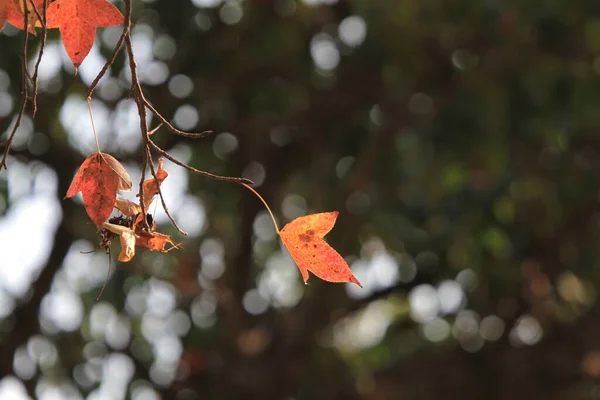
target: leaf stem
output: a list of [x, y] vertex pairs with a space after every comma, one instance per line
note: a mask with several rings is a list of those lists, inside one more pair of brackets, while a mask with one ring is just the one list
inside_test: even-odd
[[247, 184], [242, 182], [240, 184], [244, 186], [256, 195], [262, 202], [265, 206], [274, 224], [277, 233], [279, 236], [280, 231], [274, 216], [271, 210], [266, 202], [263, 198], [257, 191]]
[[107, 285], [107, 283], [109, 279], [111, 271], [111, 264], [110, 247], [108, 247], [108, 251], [109, 261], [107, 274], [103, 285], [99, 293], [96, 298], [96, 301], [98, 301], [102, 295]]
[[88, 108], [92, 126], [93, 133], [95, 140], [98, 153], [101, 154], [101, 152], [96, 130], [92, 112], [91, 103], [91, 97], [88, 97], [87, 100]]

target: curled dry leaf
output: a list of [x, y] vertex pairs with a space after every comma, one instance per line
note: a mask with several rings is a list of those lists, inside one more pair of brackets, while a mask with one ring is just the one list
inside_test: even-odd
[[[136, 244], [141, 247], [145, 247], [153, 251], [168, 252], [173, 249], [181, 247], [179, 245], [173, 242], [169, 236], [161, 233], [155, 232], [152, 234], [145, 232], [140, 232], [137, 238]], [[171, 245], [167, 248], [167, 244]]]
[[153, 177], [144, 181], [143, 185], [144, 189], [144, 197], [143, 201], [144, 207], [147, 211], [152, 202], [155, 195], [158, 193], [160, 184], [165, 180], [168, 174], [163, 167], [163, 162], [162, 158], [158, 158], [158, 168], [156, 171], [156, 179]]
[[305, 284], [309, 277], [308, 270], [325, 281], [334, 282], [351, 282], [363, 287], [352, 273], [348, 265], [339, 253], [325, 242], [323, 238], [333, 227], [338, 215], [338, 211], [332, 212], [313, 214], [300, 217], [287, 224], [279, 233], [281, 240], [300, 269]]
[[[125, 226], [104, 222], [101, 226], [104, 228], [120, 237], [121, 251], [119, 255], [118, 260], [122, 262], [127, 262], [134, 258], [136, 246], [147, 248], [154, 251], [167, 252], [175, 248], [179, 248], [180, 246], [171, 240], [170, 236], [156, 232], [151, 233], [143, 231], [140, 229], [133, 229]], [[170, 244], [170, 248], [166, 246]]]
[[120, 196], [117, 194], [114, 207], [120, 211], [124, 215], [128, 217], [134, 217], [141, 213], [141, 207], [137, 204]]
[[[151, 218], [147, 218], [149, 229], [149, 231], [146, 231], [142, 223], [142, 215], [138, 214], [135, 219], [133, 225], [133, 229], [136, 235], [136, 246], [145, 247], [154, 251], [167, 252], [174, 248], [178, 248], [180, 246], [173, 242], [169, 236], [161, 233], [155, 232], [156, 224]], [[167, 244], [172, 246], [166, 249]]]
[[153, 233], [156, 229], [156, 223], [152, 218], [151, 214], [146, 214], [146, 218], [147, 228], [143, 223], [143, 218], [141, 213], [136, 215], [134, 219], [133, 218], [132, 228], [138, 235], [142, 232], [148, 232]]
[[81, 191], [83, 196], [83, 200], [86, 211], [98, 228], [103, 224], [111, 214], [116, 198], [116, 190], [126, 191], [131, 189], [131, 180], [122, 165], [113, 157], [104, 153], [94, 153], [83, 162], [75, 176], [67, 192], [65, 198], [72, 197]]
[[124, 262], [130, 261], [135, 255], [135, 250], [136, 238], [133, 230], [127, 227], [119, 225], [104, 222], [101, 226], [120, 237], [121, 251], [119, 255], [118, 260]]

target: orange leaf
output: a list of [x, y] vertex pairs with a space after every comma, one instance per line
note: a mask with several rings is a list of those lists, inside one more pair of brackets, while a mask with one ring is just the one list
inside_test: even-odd
[[115, 202], [117, 190], [127, 191], [131, 189], [131, 181], [126, 171], [118, 161], [108, 154], [102, 153], [94, 153], [83, 162], [75, 176], [69, 188], [65, 198], [72, 197], [81, 191], [83, 196], [83, 200], [86, 211], [95, 224], [99, 228], [106, 219], [110, 216]]
[[[138, 214], [134, 221], [133, 226], [136, 236], [136, 246], [145, 247], [151, 250], [156, 251], [167, 252], [180, 246], [170, 239], [170, 236], [160, 233], [155, 232], [155, 222], [149, 222], [150, 233], [145, 230], [142, 223], [142, 214]], [[166, 248], [167, 243], [171, 245], [171, 248]]]
[[[178, 248], [179, 246], [171, 240], [169, 235], [164, 234], [155, 232], [151, 234], [144, 232], [140, 232], [137, 236], [136, 245], [141, 247], [145, 247], [149, 249], [154, 251], [167, 252], [175, 248]], [[166, 248], [167, 243], [172, 247]]]
[[305, 284], [309, 277], [308, 270], [325, 281], [334, 282], [352, 282], [362, 287], [360, 283], [353, 275], [348, 265], [339, 253], [325, 242], [322, 238], [334, 227], [338, 212], [330, 212], [306, 215], [298, 218], [287, 224], [279, 233], [281, 240], [300, 269]]
[[[7, 4], [6, 9], [6, 20], [16, 27], [23, 30], [24, 28], [24, 22], [25, 0], [5, 0]], [[35, 27], [41, 27], [41, 23], [34, 10], [33, 5], [34, 3], [41, 16], [42, 16], [44, 0], [27, 0], [28, 12], [29, 10], [28, 19], [28, 28], [29, 32], [35, 35]], [[0, 30], [2, 29], [1, 18], [0, 14]]]
[[118, 25], [124, 23], [124, 18], [120, 11], [113, 5], [105, 0], [57, 0], [49, 5], [47, 9], [47, 22], [46, 26], [49, 28], [59, 28], [66, 51], [74, 65], [78, 67], [90, 51], [95, 39], [96, 28]]
[[149, 210], [148, 209], [154, 197], [158, 192], [160, 184], [165, 180], [168, 174], [163, 168], [163, 162], [162, 158], [158, 158], [158, 168], [156, 171], [156, 179], [153, 177], [144, 181], [143, 185], [144, 189], [144, 197], [143, 202], [145, 210]]
[[9, 5], [8, 0], [0, 0], [0, 30], [1, 32], [4, 26], [4, 25], [7, 20], [8, 16], [8, 7]]

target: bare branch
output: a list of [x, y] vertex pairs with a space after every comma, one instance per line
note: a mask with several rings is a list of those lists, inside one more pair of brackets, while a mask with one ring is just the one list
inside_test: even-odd
[[173, 133], [187, 138], [198, 139], [203, 138], [213, 133], [209, 130], [203, 132], [197, 133], [190, 133], [182, 131], [173, 127], [171, 123], [166, 120], [146, 99], [144, 99], [146, 107], [148, 107], [150, 110], [157, 118], [167, 129]]
[[13, 139], [20, 125], [26, 106], [28, 99], [28, 94], [27, 77], [29, 76], [27, 62], [27, 47], [29, 35], [28, 24], [29, 11], [28, 2], [24, 1], [24, 31], [21, 57], [22, 61], [22, 79], [21, 84], [22, 88], [20, 108], [13, 127], [7, 139], [3, 144], [4, 149], [0, 163], [0, 170], [3, 168], [7, 169], [7, 159]]
[[251, 185], [255, 183], [248, 178], [222, 176], [213, 174], [208, 172], [196, 169], [180, 161], [155, 144], [152, 140], [148, 138], [148, 143], [154, 151], [168, 159], [177, 165], [181, 166], [189, 171], [199, 175], [218, 180], [241, 184], [247, 184]]
[[47, 29], [46, 25], [47, 13], [47, 2], [43, 1], [43, 6], [42, 13], [41, 17], [38, 9], [34, 2], [31, 3], [34, 11], [36, 15], [41, 22], [42, 26], [42, 31], [40, 43], [40, 47], [35, 65], [34, 70], [33, 76], [31, 77], [32, 87], [32, 94], [31, 98], [32, 106], [32, 115], [35, 116], [37, 111], [37, 103], [38, 81], [38, 76], [39, 68], [43, 54], [47, 39]]
[[161, 123], [158, 125], [150, 131], [149, 130], [148, 135], [152, 135], [158, 131], [162, 126], [162, 123]]
[[[142, 91], [137, 72], [137, 65], [133, 53], [130, 28], [131, 24], [131, 20], [132, 4], [131, 0], [125, 0], [125, 9], [124, 18], [125, 22], [124, 39], [126, 50], [128, 56], [131, 75], [132, 88], [132, 92], [138, 111], [140, 122], [140, 129], [144, 146], [147, 147], [148, 135], [148, 127], [146, 119], [146, 113], [145, 102]], [[148, 157], [148, 152], [144, 150], [143, 157], [142, 170], [139, 187], [139, 195], [142, 200], [140, 204], [142, 215], [142, 226], [147, 232], [151, 231], [145, 216], [147, 212], [143, 201], [144, 195], [144, 183], [147, 164], [153, 162]]]
[[[157, 183], [158, 192], [161, 202], [163, 208], [166, 214], [174, 226], [178, 231], [181, 235], [187, 236], [188, 234], [186, 231], [182, 230], [176, 222], [173, 217], [170, 213], [166, 205], [162, 192], [160, 183], [156, 175], [156, 170], [155, 172], [154, 166], [152, 162], [149, 163], [150, 166], [151, 174], [158, 184]], [[150, 147], [146, 146], [145, 150], [149, 159], [151, 159]], [[145, 202], [143, 198], [139, 201], [142, 203]]]
[[46, 29], [46, 14], [47, 2], [43, 2], [43, 17], [42, 15], [39, 11], [34, 1], [30, 1], [29, 3], [32, 7], [34, 13], [41, 24], [43, 29]]
[[125, 24], [124, 29], [111, 55], [106, 62], [90, 86], [87, 93], [87, 99], [91, 98], [92, 95], [99, 82], [105, 74], [110, 66], [112, 66], [115, 60], [118, 53], [122, 47], [125, 39], [130, 33], [130, 29], [131, 23], [130, 14], [126, 13]]

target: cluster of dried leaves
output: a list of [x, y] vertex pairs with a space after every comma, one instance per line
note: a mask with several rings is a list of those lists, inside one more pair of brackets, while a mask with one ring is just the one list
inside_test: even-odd
[[[159, 195], [163, 208], [179, 232], [185, 235], [170, 214], [162, 196], [160, 185], [168, 175], [163, 166], [162, 158], [158, 158], [158, 169], [153, 168], [152, 153], [168, 159], [191, 172], [212, 178], [241, 184], [258, 196], [269, 212], [280, 238], [299, 268], [306, 284], [311, 272], [321, 279], [332, 282], [351, 282], [360, 285], [339, 253], [322, 239], [332, 229], [339, 212], [313, 214], [297, 218], [280, 230], [266, 202], [251, 186], [252, 182], [243, 178], [218, 176], [199, 170], [179, 161], [154, 143], [150, 136], [163, 125], [172, 133], [190, 138], [202, 138], [211, 132], [187, 133], [174, 128], [150, 103], [145, 97], [139, 80], [131, 42], [131, 0], [125, 0], [125, 11], [124, 15], [113, 5], [105, 0], [0, 0], [0, 31], [7, 21], [16, 27], [24, 30], [23, 54], [23, 89], [22, 106], [7, 141], [0, 144], [5, 149], [0, 164], [0, 168], [6, 167], [6, 157], [28, 101], [32, 102], [32, 115], [36, 109], [37, 73], [46, 40], [47, 29], [58, 28], [67, 53], [77, 69], [89, 52], [95, 40], [96, 28], [124, 24], [124, 30], [112, 54], [88, 90], [87, 99], [93, 126], [94, 126], [90, 103], [94, 89], [125, 43], [131, 74], [131, 90], [140, 118], [140, 129], [143, 141], [143, 163], [138, 196], [141, 201], [137, 204], [118, 196], [117, 191], [131, 191], [132, 183], [124, 167], [112, 155], [102, 153], [96, 136], [97, 151], [86, 159], [80, 167], [67, 193], [67, 199], [82, 191], [84, 206], [89, 216], [101, 233], [100, 247], [110, 248], [112, 239], [118, 237], [122, 248], [118, 260], [125, 262], [134, 258], [136, 246], [162, 252], [166, 252], [179, 247], [169, 236], [156, 231], [156, 225], [147, 210], [155, 196]], [[42, 28], [40, 49], [33, 75], [27, 71], [27, 33], [36, 34], [36, 28]], [[145, 121], [148, 110], [161, 122], [157, 128], [151, 131]], [[152, 178], [145, 179], [146, 167], [150, 167]], [[115, 208], [121, 213], [117, 216], [109, 218]], [[28, 93], [28, 83], [32, 84], [32, 94]]]
[[[166, 252], [178, 246], [166, 235], [156, 232], [156, 226], [150, 214], [142, 214], [142, 206], [119, 196], [116, 191], [131, 191], [132, 183], [126, 170], [116, 159], [109, 154], [98, 152], [88, 157], [80, 167], [67, 192], [66, 198], [72, 197], [81, 191], [86, 212], [92, 220], [101, 231], [102, 240], [100, 246], [109, 249], [113, 236], [120, 236], [121, 252], [118, 259], [123, 262], [130, 261], [135, 254], [135, 246], [145, 247], [157, 251]], [[155, 196], [158, 194], [160, 185], [168, 175], [164, 169], [162, 159], [158, 159], [157, 177], [143, 181], [144, 191], [141, 201], [147, 209]], [[106, 222], [114, 209], [120, 211], [121, 215], [113, 218]], [[167, 243], [172, 246], [167, 248]]]

